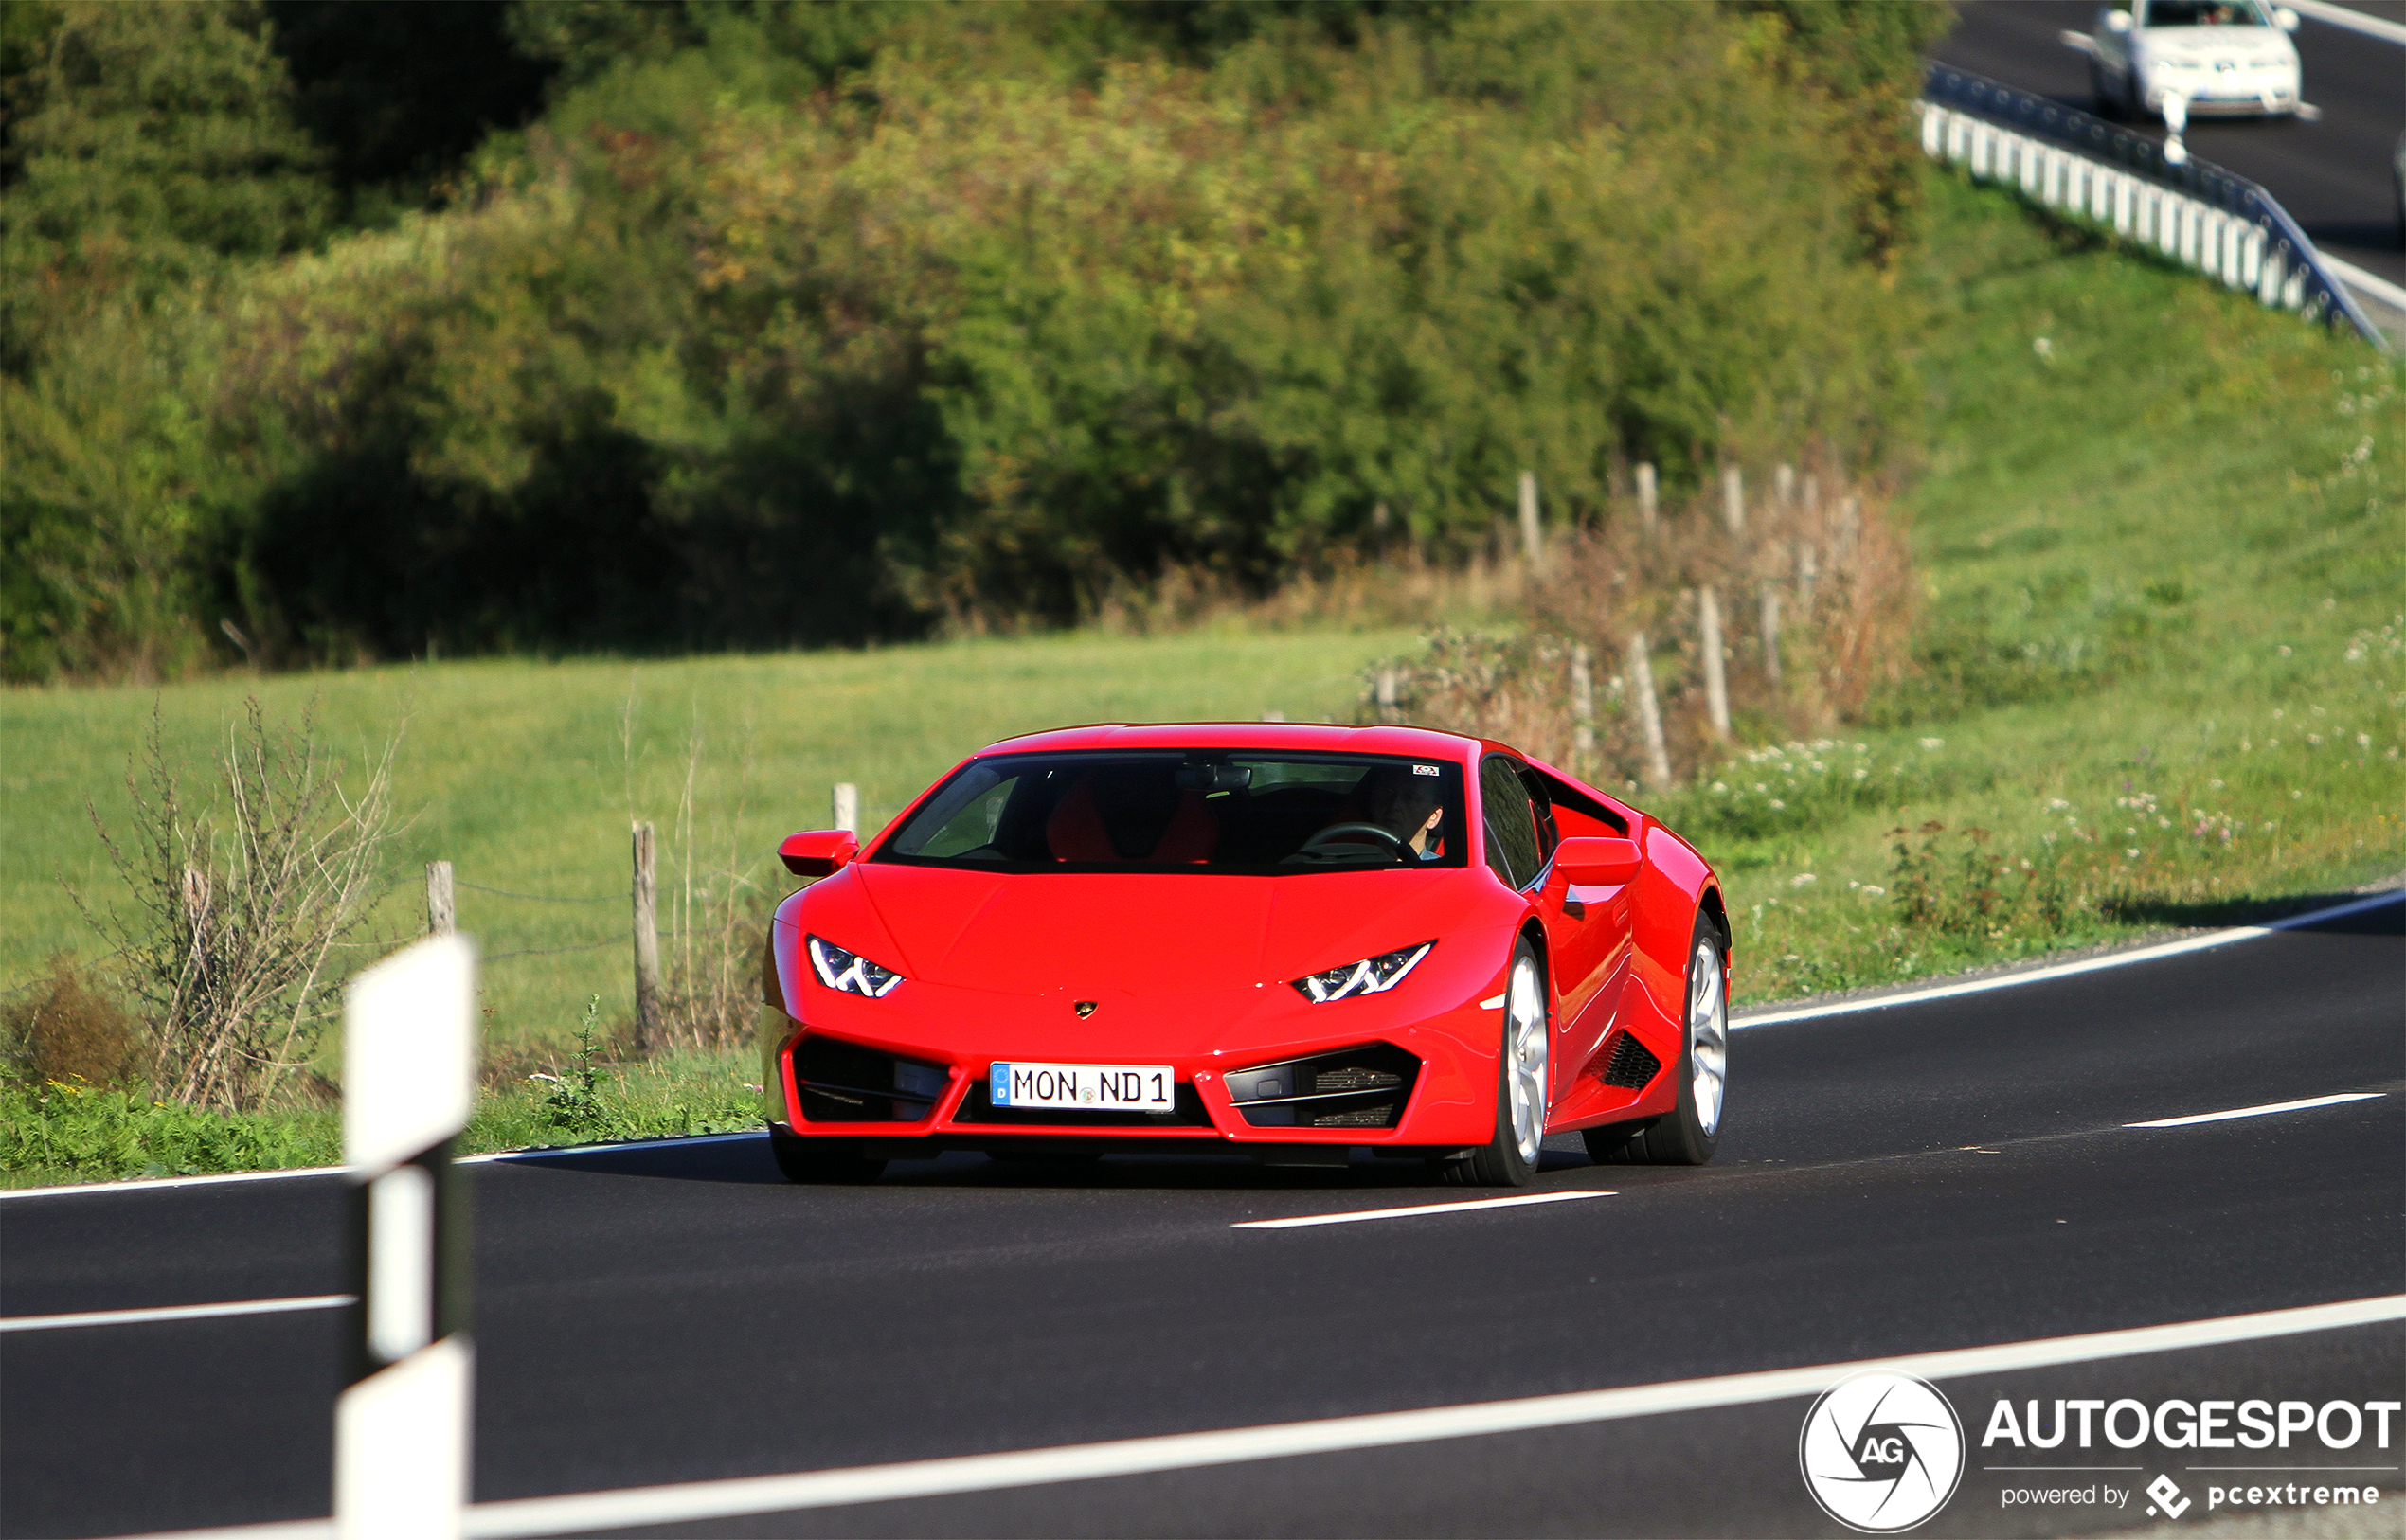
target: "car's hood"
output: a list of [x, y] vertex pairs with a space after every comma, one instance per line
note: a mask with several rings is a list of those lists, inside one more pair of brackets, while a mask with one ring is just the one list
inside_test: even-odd
[[1281, 981], [1436, 937], [1458, 926], [1480, 896], [1475, 885], [1494, 886], [1483, 870], [1338, 872], [1277, 878], [1152, 873], [1003, 875], [870, 862], [849, 868], [902, 954], [895, 962], [907, 976], [957, 987], [1022, 994], [1110, 991], [1138, 996], [1191, 994]]

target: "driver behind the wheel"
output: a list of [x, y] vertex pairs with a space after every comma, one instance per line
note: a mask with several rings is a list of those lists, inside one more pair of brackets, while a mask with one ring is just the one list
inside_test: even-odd
[[1392, 833], [1416, 860], [1432, 860], [1442, 854], [1442, 840], [1435, 833], [1443, 818], [1437, 779], [1415, 775], [1409, 766], [1383, 766], [1365, 775], [1359, 792], [1370, 820]]

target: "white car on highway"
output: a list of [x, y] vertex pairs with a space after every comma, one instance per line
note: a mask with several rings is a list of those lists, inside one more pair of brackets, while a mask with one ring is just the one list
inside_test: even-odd
[[2099, 116], [2134, 117], [2163, 114], [2167, 97], [2179, 96], [2186, 116], [2295, 116], [2302, 103], [2301, 64], [2290, 34], [2299, 25], [2294, 10], [2266, 6], [2261, 0], [2134, 0], [2128, 9], [2103, 9], [2090, 49], [2092, 90]]

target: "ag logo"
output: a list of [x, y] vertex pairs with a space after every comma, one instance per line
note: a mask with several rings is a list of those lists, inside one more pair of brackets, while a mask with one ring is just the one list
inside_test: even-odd
[[1839, 1522], [1865, 1533], [1894, 1533], [1912, 1529], [1938, 1512], [1954, 1494], [1966, 1463], [1963, 1430], [1949, 1402], [1930, 1384], [1911, 1376], [1869, 1370], [1846, 1379], [1823, 1393], [1808, 1410], [1800, 1438], [1799, 1459], [1805, 1485], [1822, 1510]]

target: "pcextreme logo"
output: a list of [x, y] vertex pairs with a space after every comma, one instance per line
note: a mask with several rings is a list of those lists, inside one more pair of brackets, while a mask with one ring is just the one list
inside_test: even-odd
[[1966, 1442], [1961, 1424], [1948, 1399], [1928, 1382], [1911, 1376], [1876, 1370], [1852, 1375], [1822, 1394], [1808, 1411], [1800, 1436], [1799, 1461], [1804, 1483], [1818, 1504], [1836, 1521], [1864, 1533], [1886, 1534], [1911, 1530], [1937, 1513], [1954, 1494], [1966, 1466]]

